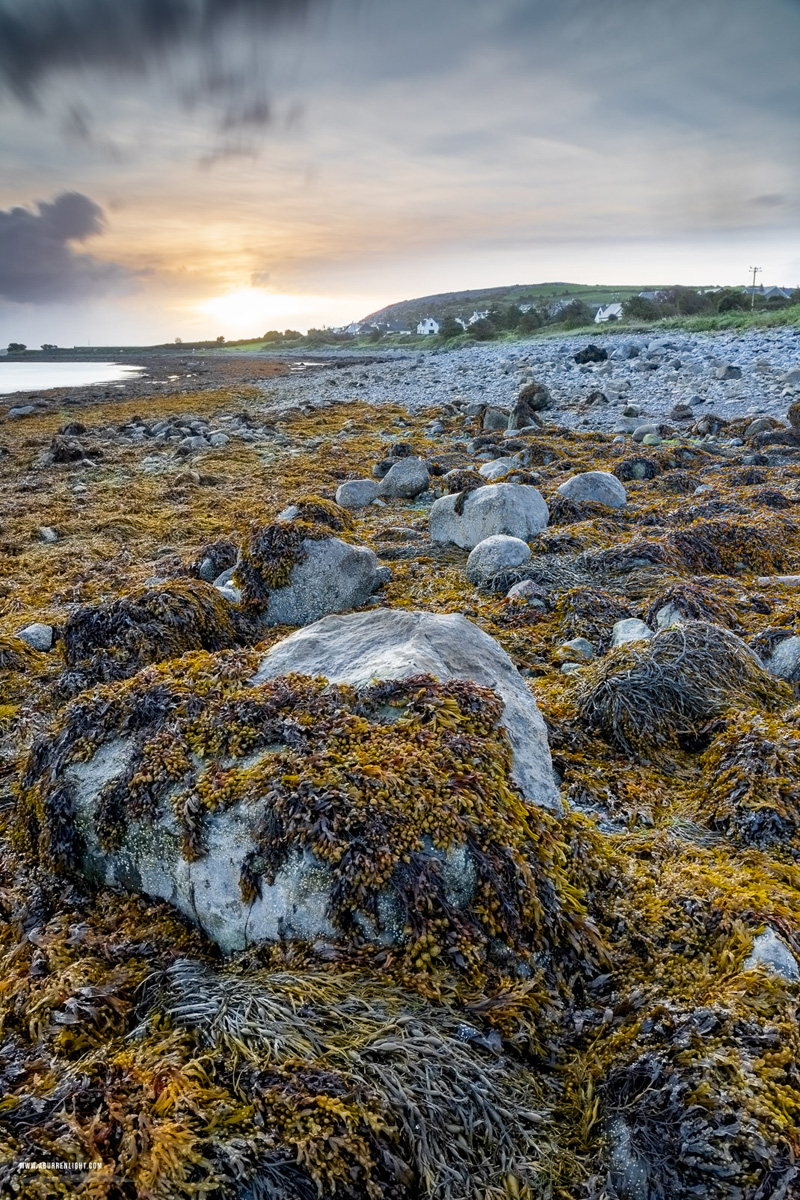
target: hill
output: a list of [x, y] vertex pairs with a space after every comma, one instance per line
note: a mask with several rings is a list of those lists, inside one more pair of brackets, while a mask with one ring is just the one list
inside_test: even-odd
[[439, 319], [448, 315], [469, 317], [473, 311], [514, 304], [536, 304], [547, 301], [580, 299], [588, 304], [603, 304], [624, 300], [644, 290], [655, 290], [665, 285], [642, 284], [634, 286], [594, 285], [575, 284], [566, 282], [545, 283], [459, 291], [436, 294], [400, 301], [370, 314], [362, 319], [362, 324], [387, 321], [403, 321], [413, 324], [429, 315]]

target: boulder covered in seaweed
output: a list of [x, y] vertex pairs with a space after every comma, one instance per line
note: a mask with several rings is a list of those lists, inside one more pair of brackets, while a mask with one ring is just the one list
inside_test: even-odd
[[448, 543], [470, 550], [486, 538], [502, 533], [526, 541], [547, 527], [550, 512], [542, 496], [535, 487], [523, 484], [499, 483], [476, 488], [467, 492], [443, 496], [433, 504], [430, 514], [430, 535], [433, 542]]
[[426, 967], [434, 958], [459, 969], [474, 969], [489, 955], [518, 962], [574, 933], [582, 913], [563, 871], [566, 853], [559, 822], [545, 810], [558, 804], [543, 721], [515, 668], [492, 639], [460, 617], [386, 611], [327, 619], [286, 639], [268, 653], [252, 677], [252, 656], [196, 655], [146, 670], [127, 682], [97, 688], [69, 704], [56, 732], [33, 748], [20, 786], [17, 842], [50, 867], [168, 900], [227, 951], [282, 937], [400, 944], [411, 960]]
[[[286, 511], [289, 519], [279, 520], [268, 526], [252, 529], [243, 545], [233, 578], [234, 585], [239, 589], [243, 609], [267, 625], [306, 625], [328, 614], [356, 608], [363, 605], [380, 584], [379, 564], [375, 553], [367, 547], [352, 544], [334, 536], [331, 525], [291, 517], [299, 509], [295, 506]], [[353, 523], [349, 513], [342, 509], [342, 516], [350, 523], [342, 527], [349, 529]]]
[[720, 716], [733, 707], [754, 706], [773, 711], [792, 701], [789, 688], [768, 673], [752, 650], [730, 630], [702, 621], [689, 621], [657, 632], [649, 641], [629, 643], [617, 648], [586, 673], [579, 684], [578, 701], [582, 717], [622, 751], [633, 756], [652, 759], [697, 741], [712, 718]]
[[217, 650], [230, 647], [242, 639], [243, 623], [215, 588], [202, 581], [183, 580], [137, 589], [126, 596], [78, 608], [65, 623], [62, 636], [66, 668], [62, 683], [69, 692], [99, 682], [128, 678], [147, 664], [175, 657], [192, 650]]

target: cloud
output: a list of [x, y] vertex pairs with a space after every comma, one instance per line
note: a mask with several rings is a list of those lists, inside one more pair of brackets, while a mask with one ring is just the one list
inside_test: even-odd
[[193, 45], [206, 54], [213, 52], [216, 37], [232, 25], [245, 21], [252, 36], [303, 18], [310, 8], [319, 6], [323, 0], [0, 0], [0, 82], [25, 104], [36, 104], [40, 88], [51, 75], [65, 71], [107, 68], [143, 75], [169, 53]]
[[51, 202], [39, 202], [35, 211], [21, 207], [0, 211], [0, 297], [18, 303], [49, 304], [70, 300], [90, 299], [103, 294], [125, 290], [130, 282], [130, 273], [114, 263], [101, 262], [90, 255], [74, 251], [72, 243], [85, 241], [102, 233], [104, 226], [102, 209], [86, 195], [69, 191], [58, 196]]

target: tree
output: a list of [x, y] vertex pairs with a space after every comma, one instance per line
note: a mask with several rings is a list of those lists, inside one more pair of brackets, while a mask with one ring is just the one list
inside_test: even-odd
[[176, 345], [181, 345], [182, 343], [182, 338], [178, 337], [177, 336], [174, 340], [174, 341]]
[[497, 334], [497, 328], [488, 317], [477, 320], [469, 326], [467, 331], [472, 338], [476, 340], [492, 340]]
[[57, 345], [53, 344], [46, 343], [41, 345], [41, 349], [46, 352], [53, 351], [58, 349]]
[[591, 309], [583, 302], [579, 300], [573, 300], [560, 311], [556, 319], [567, 328], [574, 328], [593, 323], [593, 314]]
[[750, 305], [749, 298], [742, 288], [725, 288], [714, 294], [714, 300], [717, 312], [722, 313], [732, 311], [742, 311], [747, 309]]
[[26, 345], [21, 343], [12, 342], [8, 344], [7, 349], [9, 353], [16, 353], [25, 351], [27, 349]]
[[453, 315], [447, 315], [442, 319], [439, 330], [439, 335], [442, 339], [447, 340], [463, 335], [464, 329], [460, 322]]
[[541, 313], [538, 309], [532, 308], [526, 312], [521, 314], [518, 326], [519, 332], [528, 333], [533, 332], [541, 328], [544, 323], [544, 319]]
[[216, 339], [217, 344], [218, 343], [224, 343], [226, 339], [224, 335], [218, 335]]
[[656, 304], [652, 300], [639, 296], [633, 296], [623, 302], [623, 312], [626, 319], [637, 320], [655, 320], [658, 316], [658, 309]]

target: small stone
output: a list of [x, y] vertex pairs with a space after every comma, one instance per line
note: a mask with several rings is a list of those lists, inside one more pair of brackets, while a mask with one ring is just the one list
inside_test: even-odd
[[51, 625], [40, 623], [33, 623], [20, 631], [17, 636], [37, 651], [46, 652], [52, 650], [54, 630]]
[[380, 485], [377, 481], [369, 479], [348, 480], [339, 486], [336, 493], [336, 503], [342, 507], [351, 510], [357, 510], [365, 507], [373, 502], [380, 493]]
[[554, 654], [556, 662], [586, 663], [594, 659], [596, 653], [594, 645], [587, 639], [583, 637], [578, 637], [563, 643]]
[[715, 371], [716, 378], [722, 380], [742, 379], [742, 368], [731, 364], [722, 364]]
[[592, 502], [601, 504], [614, 509], [620, 508], [627, 503], [626, 489], [617, 477], [608, 472], [600, 471], [588, 471], [572, 476], [560, 485], [557, 490], [562, 495], [576, 502]]
[[642, 439], [642, 444], [646, 446], [657, 446], [661, 444], [662, 440], [658, 434], [654, 433], [646, 433]]
[[653, 632], [644, 622], [637, 618], [626, 618], [615, 623], [612, 629], [612, 635], [611, 644], [613, 648], [630, 642], [648, 640], [653, 637]]
[[469, 581], [473, 583], [483, 582], [502, 572], [522, 565], [530, 560], [531, 552], [527, 543], [519, 538], [500, 534], [488, 537], [477, 544], [471, 552], [466, 562], [466, 574]]
[[379, 487], [379, 493], [382, 497], [412, 499], [426, 491], [430, 485], [430, 478], [425, 461], [419, 458], [407, 457], [396, 462], [382, 480]]
[[176, 454], [184, 456], [210, 449], [210, 444], [205, 437], [195, 435], [182, 438], [176, 448]]
[[40, 540], [48, 544], [56, 543], [59, 539], [59, 535], [57, 531], [51, 527], [45, 526], [40, 526], [37, 531]]
[[575, 662], [566, 662], [561, 665], [560, 671], [565, 675], [573, 673], [580, 670], [584, 664]]
[[7, 410], [6, 416], [11, 419], [24, 417], [32, 414], [36, 411], [36, 407], [33, 405], [23, 405], [19, 406], [14, 406]]
[[507, 600], [517, 603], [524, 603], [543, 610], [547, 607], [543, 596], [541, 586], [529, 579], [525, 579], [518, 582], [511, 587], [506, 596]]
[[482, 427], [485, 431], [502, 430], [508, 427], [509, 414], [503, 410], [489, 407], [486, 411], [483, 418]]
[[781, 641], [774, 649], [768, 664], [768, 669], [771, 673], [779, 678], [792, 681], [800, 675], [800, 637], [792, 636]]
[[633, 440], [641, 443], [648, 434], [659, 436], [659, 425], [652, 424], [642, 424], [636, 427], [633, 431]]
[[790, 982], [797, 982], [800, 978], [800, 967], [795, 957], [784, 941], [778, 937], [772, 928], [768, 927], [754, 939], [750, 954], [743, 964], [743, 970], [748, 971], [762, 965], [771, 973], [778, 975]]
[[222, 432], [216, 432], [209, 435], [208, 440], [210, 446], [216, 448], [221, 448], [229, 444], [230, 440], [229, 436]]
[[504, 457], [491, 460], [483, 464], [479, 469], [479, 474], [492, 483], [520, 465], [512, 457]]

